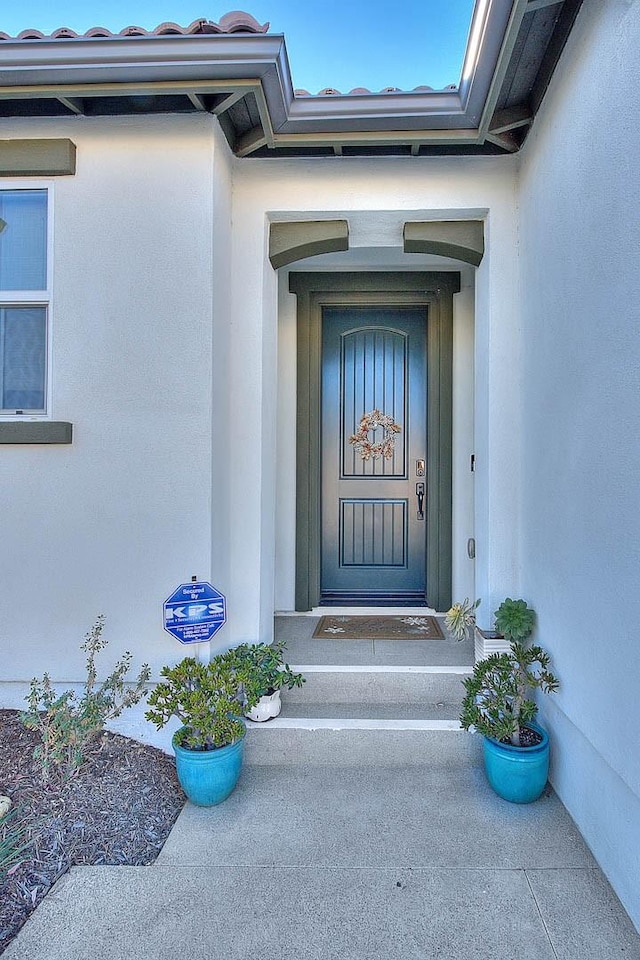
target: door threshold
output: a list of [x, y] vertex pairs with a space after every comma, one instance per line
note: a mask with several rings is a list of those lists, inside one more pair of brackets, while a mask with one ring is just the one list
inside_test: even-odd
[[332, 606], [318, 606], [309, 611], [276, 611], [274, 616], [283, 617], [297, 617], [350, 616], [444, 616], [444, 613], [439, 613], [434, 609], [427, 606], [419, 606], [415, 607], [407, 606]]
[[419, 607], [426, 608], [428, 604], [424, 591], [406, 592], [379, 592], [321, 591], [318, 606], [326, 607], [347, 606], [356, 607], [360, 606], [373, 607]]

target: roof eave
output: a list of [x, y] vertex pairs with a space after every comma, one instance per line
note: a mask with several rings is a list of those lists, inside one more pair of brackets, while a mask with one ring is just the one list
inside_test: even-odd
[[[184, 112], [186, 108], [218, 115], [232, 150], [239, 156], [291, 154], [299, 147], [301, 155], [321, 155], [350, 146], [354, 151], [372, 147], [372, 154], [394, 147], [418, 156], [440, 151], [449, 144], [456, 149], [515, 153], [523, 142], [538, 104], [526, 92], [509, 101], [500, 89], [511, 90], [512, 79], [504, 75], [518, 69], [524, 38], [533, 20], [547, 7], [562, 9], [561, 39], [566, 38], [582, 0], [477, 0], [471, 34], [477, 25], [478, 50], [469, 45], [459, 87], [438, 92], [420, 88], [414, 91], [295, 96], [283, 35], [247, 33], [22, 39], [1, 41], [0, 112], [3, 116], [123, 115], [150, 112]], [[545, 61], [547, 82], [562, 47], [555, 43]], [[550, 42], [542, 27], [538, 29], [539, 44]]]
[[[305, 97], [295, 97], [283, 35], [220, 34], [216, 35], [125, 37], [89, 37], [1, 41], [2, 65], [0, 69], [0, 97], [35, 95], [38, 87], [48, 90], [59, 88], [65, 97], [88, 95], [102, 84], [122, 84], [128, 91], [140, 84], [212, 80], [221, 81], [254, 80], [261, 84], [269, 114], [271, 130], [288, 134], [331, 132], [341, 133], [388, 130], [469, 129], [475, 127], [475, 117], [468, 117], [468, 105], [482, 98], [491, 76], [491, 64], [481, 55], [471, 81], [466, 85], [464, 103], [459, 91], [422, 91]], [[500, 2], [491, 4], [492, 25], [486, 36], [501, 27]]]

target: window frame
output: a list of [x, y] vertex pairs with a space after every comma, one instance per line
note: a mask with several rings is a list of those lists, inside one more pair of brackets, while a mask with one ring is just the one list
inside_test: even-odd
[[27, 410], [22, 413], [9, 409], [0, 408], [0, 421], [34, 421], [51, 420], [52, 400], [51, 390], [52, 380], [52, 357], [51, 344], [53, 292], [52, 288], [53, 234], [53, 203], [54, 183], [48, 180], [32, 179], [0, 179], [0, 192], [11, 191], [46, 191], [47, 228], [46, 251], [46, 288], [42, 290], [0, 290], [0, 308], [20, 307], [24, 306], [41, 307], [45, 308], [45, 365], [44, 410]]

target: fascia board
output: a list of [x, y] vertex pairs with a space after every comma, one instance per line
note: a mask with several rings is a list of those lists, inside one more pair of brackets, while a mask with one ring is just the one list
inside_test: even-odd
[[461, 83], [460, 92], [462, 107], [471, 124], [477, 126], [488, 94], [503, 46], [506, 40], [514, 9], [518, 4], [522, 5], [523, 0], [492, 0], [487, 13], [486, 22], [477, 56], [475, 69], [471, 78]]
[[368, 116], [355, 115], [344, 117], [327, 116], [314, 120], [288, 120], [274, 131], [278, 134], [286, 134], [292, 136], [310, 134], [362, 132], [394, 131], [398, 133], [420, 130], [426, 131], [449, 130], [458, 130], [462, 131], [476, 129], [475, 125], [468, 121], [464, 113], [444, 113], [437, 115], [416, 113], [415, 115], [405, 116], [392, 112]]
[[410, 92], [340, 95], [329, 94], [316, 97], [297, 97], [290, 107], [289, 115], [292, 120], [311, 120], [320, 117], [332, 120], [356, 116], [383, 116], [392, 113], [403, 116], [422, 114], [426, 112], [449, 113], [460, 111], [462, 107], [459, 94], [455, 91], [447, 92]]
[[121, 95], [132, 96], [177, 95], [236, 94], [239, 99], [247, 93], [262, 91], [261, 80], [217, 80], [209, 78], [202, 80], [158, 80], [148, 81], [138, 80], [134, 83], [100, 82], [77, 84], [60, 84], [0, 87], [0, 99], [63, 98], [77, 98], [115, 96]]
[[109, 80], [115, 82], [130, 83], [140, 79], [165, 79], [168, 70], [172, 70], [172, 79], [200, 79], [204, 69], [211, 78], [261, 79], [266, 71], [274, 69], [282, 74], [282, 84], [291, 83], [283, 37], [279, 35], [220, 35], [201, 36], [88, 38], [46, 40], [1, 41], [0, 83], [4, 85], [24, 85], [55, 82], [68, 84]]
[[460, 108], [460, 99], [457, 93], [433, 95], [420, 94], [357, 96], [328, 96], [319, 100], [309, 101], [298, 99], [291, 105], [287, 119], [282, 125], [276, 128], [278, 133], [318, 133], [332, 131], [369, 130], [405, 130], [430, 128], [469, 127], [465, 115]]

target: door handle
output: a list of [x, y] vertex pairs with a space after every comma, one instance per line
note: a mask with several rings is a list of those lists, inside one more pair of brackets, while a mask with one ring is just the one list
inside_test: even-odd
[[416, 483], [417, 509], [417, 520], [424, 520], [424, 510], [425, 488], [425, 482]]

